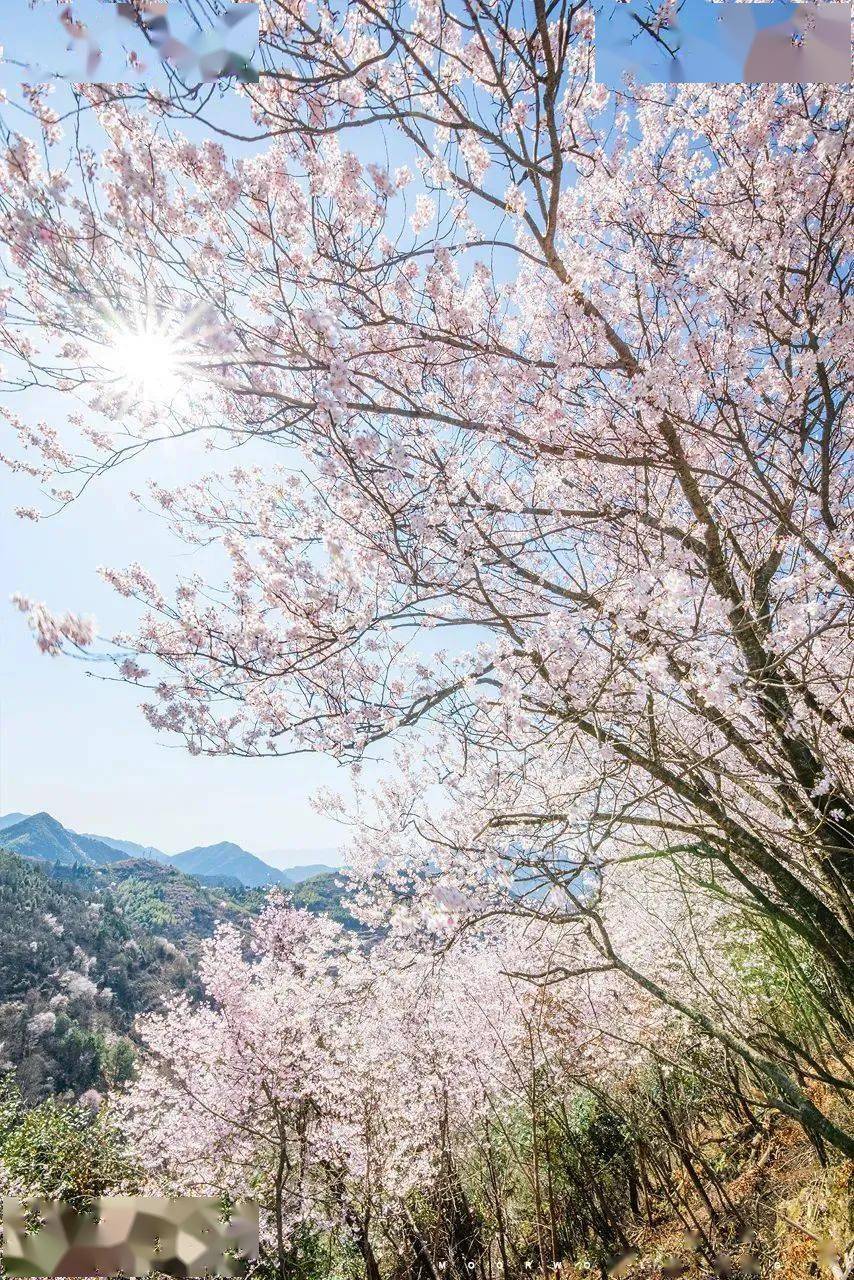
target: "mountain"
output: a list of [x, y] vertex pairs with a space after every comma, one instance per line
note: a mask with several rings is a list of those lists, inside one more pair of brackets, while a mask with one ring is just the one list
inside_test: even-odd
[[296, 885], [316, 877], [331, 875], [335, 872], [336, 867], [323, 863], [301, 865], [280, 869], [282, 874], [287, 878], [287, 884]]
[[10, 813], [0, 817], [0, 846], [13, 849], [21, 855], [64, 864], [107, 865], [126, 858], [146, 860], [197, 876], [202, 882], [229, 888], [241, 886], [248, 888], [295, 885], [335, 869], [325, 861], [302, 864], [299, 859], [328, 856], [332, 865], [339, 859], [334, 849], [281, 850], [275, 855], [292, 864], [283, 869], [271, 866], [263, 859], [234, 843], [225, 841], [209, 846], [198, 846], [175, 855], [170, 855], [155, 847], [128, 840], [92, 834], [77, 834], [44, 812], [36, 815]]
[[0, 830], [3, 830], [18, 823], [31, 815], [14, 812], [0, 816]]
[[146, 859], [157, 862], [167, 863], [171, 862], [171, 856], [152, 846], [143, 845], [133, 841], [98, 835], [90, 835], [86, 838], [95, 839], [114, 848], [129, 857]]
[[7, 827], [2, 832], [2, 846], [22, 856], [68, 865], [79, 863], [91, 866], [103, 866], [120, 861], [124, 856], [120, 851], [95, 838], [72, 832], [46, 812], [39, 812]]
[[198, 940], [212, 934], [217, 922], [245, 923], [263, 904], [264, 896], [245, 888], [236, 881], [231, 892], [220, 882], [212, 884], [170, 866], [143, 859], [128, 858], [104, 868], [88, 868], [67, 872], [62, 868], [53, 868], [51, 873], [92, 887], [99, 886], [119, 904], [129, 922], [162, 935], [179, 945], [186, 954], [192, 953]]
[[258, 887], [272, 885], [286, 885], [292, 882], [289, 873], [272, 867], [259, 858], [231, 842], [221, 842], [215, 845], [196, 847], [184, 851], [171, 858], [171, 865], [188, 874], [221, 877], [235, 877], [246, 887]]
[[235, 891], [244, 890], [248, 887], [235, 875], [194, 873], [192, 878], [201, 885], [213, 888], [219, 887]]
[[337, 848], [278, 848], [262, 851], [260, 855], [264, 860], [279, 867], [289, 876], [295, 876], [298, 881], [314, 875], [336, 870], [340, 866], [341, 857]]

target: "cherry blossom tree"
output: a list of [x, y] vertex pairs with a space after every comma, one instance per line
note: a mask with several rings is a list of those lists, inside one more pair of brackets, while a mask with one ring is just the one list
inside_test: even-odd
[[[820, 1115], [783, 1069], [615, 948], [595, 895], [627, 859], [666, 859], [683, 881], [795, 938], [820, 967], [827, 1014], [849, 1036], [852, 944], [852, 477], [847, 439], [850, 392], [850, 93], [844, 88], [686, 87], [608, 95], [592, 78], [592, 12], [581, 5], [488, 3], [309, 6], [266, 0], [258, 84], [241, 86], [238, 123], [215, 94], [140, 95], [129, 86], [78, 88], [69, 110], [98, 142], [75, 135], [72, 170], [59, 134], [65, 113], [34, 88], [27, 102], [45, 145], [6, 127], [0, 234], [8, 249], [3, 329], [11, 387], [54, 386], [83, 401], [62, 427], [3, 410], [20, 443], [8, 459], [60, 506], [127, 457], [151, 456], [150, 504], [188, 541], [216, 545], [227, 558], [226, 574], [157, 584], [143, 565], [103, 570], [116, 589], [144, 607], [137, 633], [123, 637], [122, 677], [151, 690], [144, 709], [154, 728], [182, 736], [191, 751], [249, 756], [319, 750], [356, 765], [389, 738], [401, 743], [399, 777], [377, 801], [395, 815], [380, 841], [364, 825], [357, 857], [394, 902], [426, 883], [458, 919], [562, 910], [596, 953], [580, 965], [617, 969], [763, 1071], [780, 1105], [850, 1152], [851, 1140]], [[172, 489], [157, 479], [157, 444], [202, 436], [211, 449], [244, 447], [245, 462]], [[89, 623], [35, 606], [29, 617], [46, 650], [88, 643]], [[450, 798], [439, 822], [432, 801], [437, 783]], [[128, 366], [128, 344], [151, 363]]]
[[[180, 998], [164, 1013], [139, 1019], [144, 1051], [138, 1077], [112, 1105], [152, 1188], [258, 1198], [262, 1207], [264, 1240], [283, 1268], [306, 1233], [324, 1235], [357, 1249], [369, 1277], [380, 1276], [380, 1254], [405, 1248], [427, 1261], [436, 1254], [420, 1233], [413, 1207], [414, 1195], [448, 1183], [454, 1163], [471, 1144], [484, 1119], [506, 1106], [525, 1084], [524, 1045], [531, 1033], [521, 1011], [532, 1004], [531, 986], [514, 983], [502, 970], [493, 946], [455, 951], [453, 964], [440, 966], [389, 941], [364, 949], [337, 924], [289, 908], [285, 899], [274, 893], [256, 926], [250, 955], [235, 929], [223, 926], [205, 949], [200, 970], [206, 998], [201, 1005]], [[533, 1059], [542, 1061], [544, 1048], [538, 1043]], [[504, 937], [508, 954], [514, 950], [513, 937]]]
[[[716, 1202], [737, 1213], [690, 1127], [719, 1124], [721, 1103], [710, 1082], [705, 1112], [680, 1097], [679, 1075], [692, 1063], [713, 1083], [719, 1066], [698, 1045], [695, 1027], [617, 972], [594, 972], [572, 983], [559, 980], [573, 940], [559, 928], [505, 920], [454, 948], [441, 964], [391, 933], [368, 946], [330, 921], [291, 909], [277, 890], [255, 926], [251, 946], [229, 925], [203, 947], [201, 1003], [178, 997], [165, 1012], [140, 1019], [141, 1054], [135, 1079], [111, 1099], [107, 1113], [126, 1135], [142, 1184], [153, 1191], [253, 1197], [261, 1204], [264, 1259], [284, 1275], [296, 1274], [320, 1249], [324, 1275], [354, 1252], [368, 1277], [516, 1276], [533, 1270], [546, 1277], [568, 1257], [594, 1249], [603, 1266], [617, 1247], [627, 1248], [626, 1200], [655, 1212], [662, 1196], [676, 1203], [710, 1259], [722, 1256], [715, 1238]], [[673, 900], [669, 949], [659, 962], [680, 983], [693, 982], [700, 951], [675, 930], [679, 905]], [[686, 1169], [709, 1214], [699, 1218], [678, 1177]], [[624, 915], [626, 900], [647, 890], [640, 877], [618, 896]], [[630, 955], [636, 964], [649, 940], [636, 935]], [[548, 981], [531, 983], [530, 968], [539, 968]]]

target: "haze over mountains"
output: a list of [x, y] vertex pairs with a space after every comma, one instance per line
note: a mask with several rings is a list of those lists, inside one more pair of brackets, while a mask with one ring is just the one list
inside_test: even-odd
[[[0, 817], [0, 845], [21, 855], [67, 865], [105, 866], [131, 857], [164, 864], [208, 881], [220, 879], [225, 883], [237, 882], [251, 888], [279, 885], [285, 886], [297, 884], [313, 876], [334, 870], [333, 866], [319, 861], [282, 869], [271, 866], [262, 859], [232, 842], [224, 841], [208, 846], [197, 846], [172, 856], [154, 847], [111, 837], [73, 832], [45, 811], [30, 816], [15, 812]], [[335, 851], [318, 851], [328, 854], [335, 860]], [[317, 851], [296, 851], [317, 856]], [[292, 851], [280, 851], [286, 856]]]

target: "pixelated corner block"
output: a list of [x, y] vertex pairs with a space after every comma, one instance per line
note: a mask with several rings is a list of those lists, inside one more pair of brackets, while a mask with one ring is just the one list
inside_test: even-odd
[[596, 7], [595, 40], [596, 80], [611, 88], [621, 88], [628, 73], [637, 84], [680, 83], [715, 84], [723, 83], [844, 84], [851, 82], [851, 4], [831, 2], [795, 4], [786, 0], [746, 3], [709, 0], [609, 0]]
[[165, 1198], [114, 1196], [93, 1200], [83, 1212], [60, 1201], [3, 1198], [3, 1266], [7, 1276], [110, 1276], [120, 1272], [128, 1276], [144, 1276], [154, 1271], [188, 1280], [193, 1277], [244, 1275], [249, 1261], [257, 1259], [259, 1246], [258, 1206], [249, 1200], [235, 1203], [224, 1216], [222, 1201], [214, 1198]]
[[259, 22], [258, 4], [247, 0], [227, 5], [218, 16], [208, 16], [208, 26], [200, 28], [193, 20], [194, 11], [182, 0], [160, 3], [140, 12], [138, 5], [119, 0], [104, 5], [103, 0], [75, 0], [73, 6], [30, 8], [26, 0], [3, 0], [4, 7], [16, 4], [23, 10], [18, 19], [30, 29], [30, 47], [39, 50], [27, 68], [78, 82], [90, 82], [104, 85], [132, 82], [168, 95], [172, 89], [171, 75], [176, 75], [188, 86], [228, 79], [254, 83], [260, 78], [251, 60], [258, 48]]

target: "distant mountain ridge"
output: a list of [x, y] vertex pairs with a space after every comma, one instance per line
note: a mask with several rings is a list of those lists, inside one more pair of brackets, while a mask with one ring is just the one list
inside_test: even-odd
[[279, 870], [235, 843], [224, 841], [208, 846], [197, 846], [172, 856], [154, 847], [116, 838], [75, 833], [45, 811], [34, 815], [15, 813], [0, 816], [0, 845], [23, 856], [66, 865], [105, 866], [131, 857], [168, 866], [198, 877], [206, 883], [239, 884], [250, 888], [296, 885], [316, 875], [333, 871], [334, 867], [321, 863]]
[[72, 865], [79, 862], [90, 865], [102, 866], [122, 860], [125, 855], [110, 845], [88, 836], [78, 834], [68, 830], [48, 813], [40, 812], [5, 827], [2, 833], [2, 843], [5, 848], [24, 856], [67, 865]]
[[270, 885], [284, 885], [296, 882], [286, 872], [268, 865], [259, 858], [231, 842], [222, 842], [209, 846], [198, 846], [175, 855], [171, 860], [172, 865], [188, 874], [205, 875], [220, 874], [235, 877], [249, 887], [260, 887]]
[[109, 837], [88, 833], [90, 837], [121, 851], [130, 857], [147, 859], [152, 861], [168, 863], [172, 861], [171, 856], [153, 846], [146, 846], [133, 841]]
[[12, 812], [0, 817], [0, 830], [3, 830], [23, 820], [31, 815], [18, 812]]

